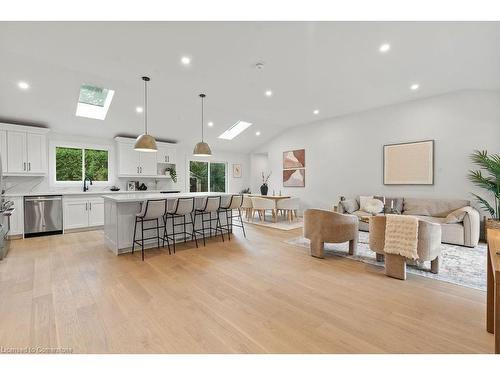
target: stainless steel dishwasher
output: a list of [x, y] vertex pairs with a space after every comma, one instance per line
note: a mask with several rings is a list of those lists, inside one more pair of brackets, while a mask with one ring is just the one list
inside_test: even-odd
[[62, 197], [59, 195], [53, 195], [51, 196], [28, 196], [24, 198], [24, 229], [25, 237], [30, 237], [57, 234], [62, 234], [63, 230]]

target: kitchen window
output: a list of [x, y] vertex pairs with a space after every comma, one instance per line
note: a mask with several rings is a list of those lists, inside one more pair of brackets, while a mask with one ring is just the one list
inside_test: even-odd
[[109, 182], [109, 176], [108, 170], [109, 160], [109, 151], [104, 149], [67, 146], [55, 146], [55, 183], [76, 182], [82, 182], [85, 176], [96, 182]]
[[226, 192], [226, 188], [227, 172], [226, 163], [222, 162], [189, 161], [189, 186], [190, 192]]

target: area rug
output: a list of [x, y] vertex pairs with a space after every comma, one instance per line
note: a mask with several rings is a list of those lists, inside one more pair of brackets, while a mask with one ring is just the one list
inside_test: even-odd
[[272, 228], [286, 231], [301, 228], [303, 227], [303, 219], [299, 217], [299, 218], [295, 219], [290, 223], [289, 221], [281, 219], [274, 223], [270, 217], [266, 219], [270, 221], [261, 222], [260, 219], [255, 218], [253, 222], [246, 219], [244, 219], [245, 224], [249, 224]]
[[[421, 276], [472, 288], [485, 291], [486, 289], [486, 260], [487, 248], [486, 243], [479, 243], [477, 247], [471, 248], [446, 244], [442, 244], [442, 251], [440, 257], [440, 267], [438, 275], [425, 270], [430, 270], [430, 262], [422, 262], [422, 264], [407, 266], [407, 272]], [[348, 243], [337, 244], [325, 243], [325, 255], [339, 256], [378, 266], [383, 267], [385, 263], [376, 261], [375, 253], [371, 251], [368, 244], [370, 235], [366, 232], [359, 232], [359, 238], [357, 254], [352, 256], [348, 255]], [[303, 237], [295, 237], [284, 242], [309, 249], [309, 240]]]

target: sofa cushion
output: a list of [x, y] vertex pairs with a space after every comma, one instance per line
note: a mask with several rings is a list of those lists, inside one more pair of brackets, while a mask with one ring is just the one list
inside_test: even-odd
[[355, 211], [359, 210], [359, 206], [358, 202], [354, 199], [346, 199], [342, 201], [340, 201], [340, 203], [345, 211], [350, 214], [354, 212]]
[[466, 206], [470, 206], [470, 201], [464, 200], [455, 200], [433, 199], [409, 198], [405, 198], [403, 204], [403, 215], [413, 215], [430, 216], [444, 218], [453, 211]]
[[463, 245], [464, 243], [464, 227], [462, 223], [446, 223], [447, 219], [443, 218], [428, 216], [412, 215], [420, 219], [428, 222], [437, 223], [441, 224], [441, 241], [444, 243]]
[[461, 208], [449, 213], [446, 217], [446, 223], [450, 224], [463, 222], [465, 216], [468, 212], [466, 208]]

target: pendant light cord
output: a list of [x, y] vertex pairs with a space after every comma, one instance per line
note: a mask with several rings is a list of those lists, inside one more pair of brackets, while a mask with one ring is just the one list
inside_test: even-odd
[[147, 80], [144, 80], [145, 88], [145, 94], [144, 99], [145, 113], [144, 117], [145, 121], [145, 134], [149, 133], [148, 132], [147, 127], [147, 110], [148, 106], [147, 97]]
[[201, 105], [202, 109], [201, 118], [202, 136], [202, 142], [204, 142], [204, 125], [203, 127], [204, 121], [204, 96], [202, 96], [201, 99]]

